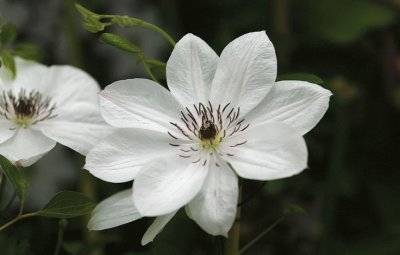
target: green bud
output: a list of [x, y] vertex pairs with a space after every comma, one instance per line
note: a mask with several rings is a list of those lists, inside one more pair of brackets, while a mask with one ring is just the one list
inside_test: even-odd
[[106, 43], [119, 49], [130, 53], [140, 53], [141, 51], [141, 49], [133, 43], [126, 39], [115, 34], [109, 33], [103, 33], [100, 37], [100, 39], [101, 41]]

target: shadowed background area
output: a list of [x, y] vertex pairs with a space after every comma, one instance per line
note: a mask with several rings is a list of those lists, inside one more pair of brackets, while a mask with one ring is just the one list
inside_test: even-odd
[[[299, 175], [286, 179], [264, 183], [252, 181], [243, 181], [243, 198], [250, 198], [242, 205], [241, 244], [245, 245], [280, 217], [284, 208], [293, 203], [308, 212], [308, 216], [292, 216], [287, 218], [252, 247], [244, 254], [353, 255], [400, 255], [400, 156], [400, 22], [399, 17], [400, 1], [396, 0], [256, 0], [252, 1], [226, 0], [215, 1], [153, 0], [121, 0], [117, 1], [95, 0], [81, 0], [80, 4], [97, 13], [128, 15], [142, 19], [162, 27], [176, 40], [190, 32], [202, 38], [218, 53], [233, 39], [247, 32], [265, 30], [276, 48], [278, 63], [278, 76], [294, 73], [312, 73], [323, 79], [323, 86], [333, 91], [329, 110], [318, 126], [305, 136], [309, 150], [309, 168]], [[116, 80], [138, 77], [148, 78], [142, 65], [137, 63], [137, 57], [120, 51], [99, 41], [98, 36], [83, 29], [80, 16], [71, 0], [56, 1], [0, 0], [0, 10], [5, 20], [14, 24], [19, 34], [17, 41], [35, 43], [42, 51], [42, 61], [47, 64], [69, 64], [81, 67], [97, 79], [102, 87]], [[114, 229], [89, 233], [86, 229], [87, 217], [69, 220], [61, 253], [72, 255], [87, 254], [100, 255], [105, 254], [140, 255], [161, 254], [218, 254], [223, 241], [223, 237], [211, 237], [204, 232], [181, 211], [166, 227], [153, 243], [142, 248], [139, 241], [152, 219], [144, 219]], [[99, 201], [132, 184], [108, 184], [81, 170], [84, 158], [71, 151], [60, 147], [50, 153], [29, 169], [30, 184], [27, 208], [38, 209], [57, 190], [79, 190]], [[58, 223], [55, 219], [34, 218], [19, 223], [0, 235], [0, 254], [51, 254], [56, 243]], [[125, 37], [139, 45], [147, 56], [166, 62], [172, 48], [158, 33], [141, 28], [111, 28], [107, 30]], [[2, 221], [11, 217], [7, 215], [0, 215]]]

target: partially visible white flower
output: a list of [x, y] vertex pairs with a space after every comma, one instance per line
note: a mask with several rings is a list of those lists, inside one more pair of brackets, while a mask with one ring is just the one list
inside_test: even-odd
[[[307, 149], [302, 136], [314, 127], [326, 112], [331, 92], [317, 85], [301, 81], [286, 81], [276, 82], [277, 63], [273, 46], [264, 32], [244, 34], [227, 45], [219, 58], [207, 44], [196, 36], [188, 34], [177, 43], [167, 63], [167, 81], [170, 91], [149, 80], [139, 79], [118, 81], [108, 86], [100, 94], [102, 115], [109, 124], [120, 129], [99, 143], [87, 156], [85, 168], [97, 177], [110, 182], [125, 182], [135, 179], [132, 196], [130, 191], [125, 192], [124, 203], [136, 216], [123, 221], [109, 221], [103, 228], [116, 226], [143, 216], [160, 216], [166, 221], [156, 220], [161, 227], [180, 207], [185, 207], [187, 214], [209, 234], [226, 236], [234, 221], [238, 197], [238, 177], [259, 180], [270, 180], [288, 177], [298, 173], [307, 167]], [[116, 213], [112, 208], [118, 208], [103, 202], [96, 210], [93, 218], [107, 217]], [[95, 229], [100, 222], [93, 219], [90, 228]], [[156, 233], [161, 228], [149, 227]], [[115, 203], [121, 198], [114, 195]]]
[[0, 69], [0, 154], [16, 164], [23, 166], [31, 165], [54, 147], [57, 142], [85, 155], [102, 135], [108, 134], [109, 128], [100, 115], [98, 99], [97, 94], [100, 88], [96, 81], [85, 72], [72, 66], [54, 66], [48, 67], [35, 62], [16, 58], [16, 65], [17, 75], [13, 80], [9, 72], [3, 68]]

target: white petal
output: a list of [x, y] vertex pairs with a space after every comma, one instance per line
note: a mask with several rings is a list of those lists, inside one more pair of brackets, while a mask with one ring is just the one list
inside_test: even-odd
[[153, 241], [156, 236], [161, 232], [166, 225], [173, 217], [176, 213], [178, 211], [174, 211], [174, 212], [161, 216], [157, 217], [151, 225], [147, 230], [144, 235], [141, 241], [141, 245], [145, 245]]
[[99, 203], [93, 211], [92, 216], [87, 226], [89, 230], [101, 230], [111, 228], [125, 224], [136, 220], [142, 218], [132, 202], [132, 189], [128, 189], [115, 194]]
[[218, 55], [201, 39], [191, 34], [187, 34], [177, 43], [167, 63], [167, 82], [169, 88], [173, 94], [183, 106], [189, 106], [201, 102], [206, 103], [208, 99], [208, 95], [213, 77], [215, 72], [218, 61]]
[[103, 180], [110, 182], [124, 182], [133, 180], [138, 172], [144, 164], [161, 157], [172, 154], [178, 154], [177, 148], [169, 145], [171, 139], [167, 134], [158, 132], [138, 129], [134, 130], [128, 129], [119, 129], [96, 145], [94, 149], [89, 152], [86, 158], [86, 165], [83, 167], [88, 170], [95, 176]]
[[25, 129], [19, 128], [15, 133], [13, 137], [9, 139], [4, 143], [0, 144], [0, 154], [2, 155], [12, 162], [17, 165], [24, 166], [28, 166], [34, 163], [41, 157], [49, 151], [55, 146], [56, 142], [47, 137], [40, 131], [29, 128]]
[[216, 104], [224, 105], [229, 104], [240, 107], [242, 113], [246, 113], [257, 105], [265, 96], [272, 87], [276, 79], [277, 65], [276, 57], [274, 48], [264, 31], [245, 34], [228, 44], [222, 53], [220, 59], [211, 88], [211, 101]]
[[96, 103], [98, 102], [97, 93], [100, 89], [98, 83], [89, 75], [85, 72], [72, 66], [54, 66], [48, 67], [39, 63], [15, 57], [16, 63], [17, 76], [13, 81], [6, 78], [0, 80], [1, 85], [0, 88], [6, 89], [12, 89], [14, 93], [19, 93], [20, 89], [24, 89], [28, 92], [34, 90], [42, 93], [43, 95], [51, 97], [52, 101], [56, 103], [58, 109], [64, 107], [68, 108], [70, 106], [70, 102], [85, 102]]
[[52, 98], [57, 104], [57, 109], [63, 108], [67, 108], [71, 107], [72, 103], [82, 102], [91, 103], [98, 106], [98, 99], [97, 94], [100, 88], [97, 82], [89, 75], [85, 72], [77, 68], [70, 66], [50, 66], [48, 72], [47, 77], [49, 84], [46, 94]]
[[327, 110], [329, 102], [329, 97], [333, 94], [328, 90], [327, 90], [318, 85], [302, 81], [278, 81], [275, 85], [259, 105], [245, 116], [246, 120], [250, 122], [254, 125], [264, 124], [268, 122], [284, 122], [294, 127], [304, 134], [311, 130], [320, 120]]
[[4, 119], [0, 114], [0, 144], [6, 141], [7, 140], [11, 137], [12, 137], [15, 132], [15, 130], [13, 130], [14, 126], [11, 121]]
[[189, 217], [196, 221], [203, 230], [212, 235], [222, 235], [226, 237], [228, 232], [232, 225], [235, 219], [237, 206], [238, 194], [238, 179], [236, 175], [225, 162], [221, 161], [218, 168], [216, 165], [212, 164], [207, 177], [201, 190], [197, 196], [187, 205], [187, 209]]
[[136, 177], [135, 181], [133, 198], [136, 206], [141, 214], [145, 216], [156, 216], [170, 213], [180, 208], [189, 202], [198, 193], [202, 186], [208, 171], [201, 163], [191, 163], [191, 159], [182, 159], [177, 156], [173, 156], [166, 159], [160, 160], [156, 160], [141, 170]]
[[111, 132], [113, 128], [106, 123], [102, 118], [100, 113], [98, 103], [93, 103], [78, 102], [73, 104], [70, 104], [68, 109], [63, 109], [63, 111], [57, 111], [57, 117], [37, 123], [37, 127], [40, 128], [45, 135], [62, 144], [84, 155], [86, 155], [93, 146], [102, 138], [103, 138]]
[[100, 94], [100, 100], [102, 115], [107, 122], [113, 126], [124, 128], [141, 128], [165, 132], [173, 128], [170, 122], [180, 119], [180, 113], [181, 107], [169, 91], [164, 88], [160, 85], [150, 80], [142, 79], [129, 79], [115, 82], [105, 88]]
[[233, 167], [239, 176], [247, 179], [264, 180], [270, 180], [288, 177], [299, 173], [307, 167], [307, 150], [305, 142], [302, 136], [295, 128], [283, 123], [269, 123], [250, 128], [247, 133], [236, 137], [237, 141], [229, 141], [232, 142], [247, 141], [246, 143], [234, 147], [230, 147], [230, 153], [235, 156], [225, 156], [225, 158]]
[[21, 58], [15, 58], [16, 68], [17, 73], [15, 79], [8, 80], [7, 77], [3, 77], [2, 82], [3, 84], [2, 88], [6, 90], [12, 89], [14, 93], [18, 93], [22, 88], [28, 91], [35, 90], [43, 93], [47, 90], [50, 84], [47, 77], [48, 71], [48, 67], [39, 63], [32, 61], [25, 60]]

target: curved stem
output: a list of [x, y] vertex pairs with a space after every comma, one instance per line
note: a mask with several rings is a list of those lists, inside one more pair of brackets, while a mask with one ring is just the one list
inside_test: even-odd
[[138, 55], [141, 61], [142, 62], [147, 73], [151, 78], [154, 81], [158, 83], [160, 82], [158, 80], [151, 71], [147, 63], [146, 62], [145, 57], [142, 52], [138, 53]]
[[263, 231], [247, 244], [241, 249], [240, 248], [239, 254], [243, 254], [245, 252], [258, 241], [265, 235], [275, 227], [281, 222], [285, 219], [286, 215], [282, 216], [271, 225]]
[[[167, 41], [174, 47], [175, 47], [176, 43], [172, 37], [169, 34], [159, 27], [155, 25], [139, 19], [126, 16], [110, 15], [99, 15], [101, 19], [102, 18], [111, 19], [112, 22], [107, 23], [103, 23], [103, 24], [110, 25], [114, 23], [114, 22], [121, 26], [121, 27], [128, 26], [140, 26], [145, 27], [154, 31], [160, 34]], [[124, 20], [124, 19], [128, 21], [127, 23], [119, 22], [117, 21], [120, 20]]]
[[142, 22], [141, 26], [146, 27], [152, 30], [157, 32], [162, 36], [174, 47], [175, 47], [176, 43], [168, 33], [167, 33], [162, 29], [157, 26], [153, 25], [153, 24], [142, 21], [143, 23]]
[[23, 215], [24, 203], [24, 198], [22, 198], [20, 202], [20, 208], [17, 216], [13, 219], [0, 227], [0, 231], [4, 230], [5, 229], [15, 223], [22, 219], [29, 217], [31, 217], [37, 215], [37, 212], [30, 213], [24, 214]]
[[20, 214], [18, 215], [13, 219], [0, 227], [0, 231], [4, 230], [5, 229], [15, 223], [22, 219], [35, 216], [37, 215], [37, 212], [32, 212], [34, 213]]

